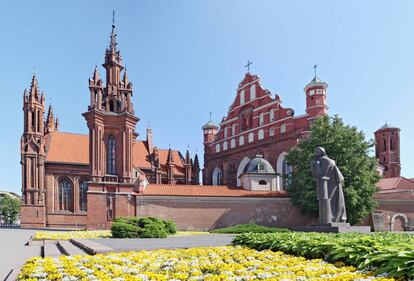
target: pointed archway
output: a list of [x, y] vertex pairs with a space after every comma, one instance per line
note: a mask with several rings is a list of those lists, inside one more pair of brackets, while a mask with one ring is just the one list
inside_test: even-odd
[[240, 163], [237, 170], [237, 186], [240, 187], [241, 185], [241, 181], [239, 177], [243, 172], [245, 167], [246, 167], [246, 165], [252, 160], [248, 157], [244, 157]]

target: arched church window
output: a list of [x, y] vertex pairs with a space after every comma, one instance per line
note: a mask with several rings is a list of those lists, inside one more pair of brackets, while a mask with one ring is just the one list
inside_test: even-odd
[[236, 135], [236, 124], [233, 124], [232, 127], [232, 134], [233, 136]]
[[258, 139], [260, 140], [264, 138], [264, 130], [262, 129], [261, 128], [258, 132]]
[[245, 102], [245, 92], [243, 89], [240, 93], [240, 105], [244, 104]]
[[226, 140], [223, 144], [223, 151], [228, 149], [228, 144]]
[[250, 143], [254, 141], [254, 134], [252, 131], [250, 134], [249, 132], [248, 139], [249, 144]]
[[73, 211], [73, 187], [71, 182], [67, 179], [63, 179], [61, 180], [60, 180], [58, 185], [59, 189], [58, 196], [59, 200], [58, 204], [60, 210], [71, 211]]
[[390, 150], [392, 150], [393, 152], [394, 148], [394, 138], [395, 137], [391, 136], [390, 141]]
[[116, 174], [116, 148], [115, 137], [111, 135], [111, 136], [108, 137], [107, 148], [107, 174], [114, 175]]
[[289, 184], [290, 184], [292, 171], [292, 167], [288, 162], [286, 158], [284, 158], [283, 163], [282, 171], [283, 181], [283, 189], [286, 190]]
[[259, 114], [259, 126], [262, 126], [264, 123], [264, 113], [263, 112]]
[[269, 112], [269, 122], [273, 122], [274, 120], [274, 111], [272, 108]]
[[386, 139], [383, 139], [383, 146], [384, 152], [387, 148], [386, 143]]
[[87, 211], [87, 191], [88, 189], [87, 182], [86, 180], [82, 180], [80, 183], [79, 188], [79, 207], [80, 211]]
[[256, 97], [256, 85], [251, 85], [250, 88], [250, 101], [254, 100]]
[[269, 133], [270, 136], [274, 136], [275, 134], [275, 128], [273, 127], [271, 127]]
[[285, 133], [286, 131], [286, 123], [282, 123], [280, 127], [280, 133]]
[[242, 145], [244, 145], [244, 136], [240, 136], [239, 139], [239, 143], [240, 147]]
[[109, 103], [109, 111], [114, 112], [115, 111], [114, 108], [114, 104], [113, 100], [110, 100]]
[[216, 144], [216, 153], [220, 152], [220, 144]]
[[233, 139], [231, 139], [231, 145], [230, 143], [231, 148], [235, 148], [236, 144], [236, 141], [233, 137]]

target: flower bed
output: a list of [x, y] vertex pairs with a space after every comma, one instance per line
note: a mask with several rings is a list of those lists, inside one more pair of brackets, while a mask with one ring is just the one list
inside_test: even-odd
[[414, 278], [414, 235], [401, 233], [375, 233], [370, 235], [355, 233], [332, 234], [322, 233], [286, 232], [284, 233], [258, 234], [249, 233], [240, 235], [233, 240], [233, 245], [238, 245], [247, 246], [254, 249], [261, 250], [269, 249], [276, 251], [282, 251], [288, 254], [292, 254], [309, 258], [322, 258], [329, 262], [343, 262], [349, 265], [353, 265], [360, 269], [369, 268], [375, 269], [377, 274], [386, 273], [393, 277]]
[[296, 257], [268, 250], [258, 251], [246, 248], [226, 246], [226, 247], [195, 248], [189, 249], [145, 251], [107, 254], [91, 256], [62, 256], [58, 258], [32, 258], [26, 262], [17, 280], [119, 280], [131, 281], [136, 280], [229, 280], [339, 280], [394, 280], [381, 277], [376, 278], [368, 273], [356, 272], [354, 267], [339, 267], [325, 262], [319, 259], [307, 260], [302, 257]]
[[[44, 231], [36, 232], [33, 238], [35, 240], [69, 240], [73, 238], [112, 238], [111, 230], [100, 230], [98, 231]], [[203, 235], [210, 232], [194, 231], [179, 231], [173, 236]]]
[[107, 238], [112, 237], [112, 235], [110, 230], [98, 230], [96, 231], [44, 231], [36, 232], [33, 238], [35, 240], [69, 240], [75, 238]]

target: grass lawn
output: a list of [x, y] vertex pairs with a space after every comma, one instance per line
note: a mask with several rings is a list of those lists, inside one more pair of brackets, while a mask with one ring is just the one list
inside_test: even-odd
[[232, 234], [251, 233], [269, 233], [282, 232], [286, 232], [290, 231], [288, 229], [280, 228], [269, 227], [255, 224], [251, 223], [253, 224], [244, 224], [236, 225], [224, 228], [220, 228], [209, 231], [212, 233], [223, 233]]

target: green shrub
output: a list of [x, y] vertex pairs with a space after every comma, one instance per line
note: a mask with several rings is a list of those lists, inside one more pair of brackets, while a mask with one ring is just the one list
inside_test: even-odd
[[278, 233], [256, 234], [252, 233], [242, 234], [236, 237], [233, 241], [233, 245], [243, 245], [254, 249], [261, 250], [269, 249], [275, 251], [282, 251], [288, 254], [303, 256], [307, 258], [321, 258], [329, 262], [334, 262], [341, 261], [349, 265], [353, 265], [359, 269], [372, 268], [377, 268], [376, 274], [388, 273], [391, 277], [414, 278], [414, 235], [403, 233], [376, 233], [368, 235], [367, 234], [351, 233], [332, 234], [322, 233], [286, 232]]
[[140, 228], [139, 235], [140, 238], [165, 238], [168, 236], [167, 232], [164, 227], [162, 223], [160, 224], [156, 223], [152, 222], [154, 223], [150, 223], [146, 224], [144, 228]]
[[164, 227], [167, 233], [171, 235], [176, 234], [177, 232], [176, 223], [173, 221], [163, 221]]
[[216, 229], [209, 231], [212, 233], [225, 233], [232, 234], [251, 233], [265, 233], [282, 232], [286, 232], [290, 231], [288, 229], [280, 228], [269, 227], [255, 224], [253, 223], [249, 223], [251, 224], [244, 224], [236, 225], [228, 227]]
[[164, 221], [158, 218], [152, 217], [117, 217], [114, 221], [111, 228], [113, 237], [116, 238], [166, 238], [170, 234], [176, 234], [176, 226], [174, 222], [170, 221]]
[[122, 221], [114, 221], [111, 228], [112, 236], [112, 237], [117, 238], [133, 238], [138, 237], [140, 230], [136, 225], [126, 223]]

